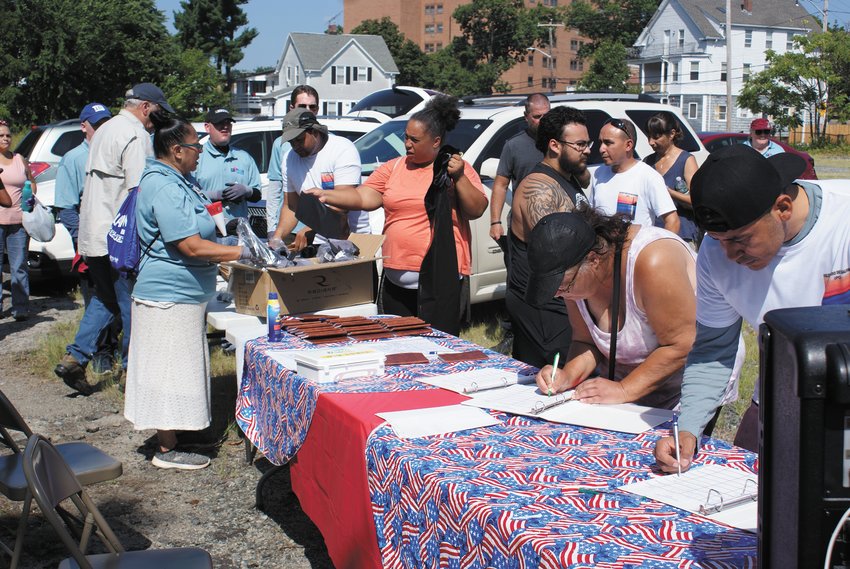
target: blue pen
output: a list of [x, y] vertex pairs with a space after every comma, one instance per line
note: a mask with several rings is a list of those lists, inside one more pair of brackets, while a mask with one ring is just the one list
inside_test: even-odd
[[678, 422], [678, 415], [674, 415], [673, 422], [673, 433], [675, 448], [678, 472], [677, 476], [681, 476], [680, 448]]

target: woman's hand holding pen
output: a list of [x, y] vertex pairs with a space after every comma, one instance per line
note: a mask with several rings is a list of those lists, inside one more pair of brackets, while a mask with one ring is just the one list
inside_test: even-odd
[[687, 431], [679, 431], [679, 440], [680, 460], [676, 461], [676, 453], [674, 437], [670, 436], [664, 437], [657, 441], [654, 452], [657, 465], [662, 471], [669, 473], [677, 473], [680, 466], [682, 472], [688, 471], [692, 463], [696, 448], [696, 437], [691, 433]]
[[553, 374], [554, 369], [552, 365], [546, 365], [535, 375], [535, 380], [538, 387], [543, 394], [548, 394], [551, 389], [552, 395], [566, 391], [573, 388], [572, 382], [569, 378], [569, 375], [564, 368], [559, 369], [556, 373]]

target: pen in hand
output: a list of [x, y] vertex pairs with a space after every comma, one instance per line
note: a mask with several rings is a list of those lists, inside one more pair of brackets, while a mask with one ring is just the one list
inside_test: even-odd
[[680, 445], [679, 438], [678, 419], [678, 415], [674, 415], [672, 429], [673, 427], [673, 433], [678, 472], [677, 476], [681, 476]]
[[548, 384], [548, 396], [552, 396], [552, 388], [555, 381], [555, 378], [558, 368], [560, 353], [556, 352], [553, 363], [552, 373], [550, 374], [550, 378]]

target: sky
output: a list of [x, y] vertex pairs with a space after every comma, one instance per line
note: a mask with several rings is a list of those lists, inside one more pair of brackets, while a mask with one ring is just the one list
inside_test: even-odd
[[[241, 7], [248, 17], [248, 25], [257, 29], [259, 34], [248, 47], [243, 50], [245, 58], [235, 66], [241, 70], [252, 70], [258, 67], [273, 67], [282, 51], [284, 42], [290, 32], [324, 32], [330, 19], [339, 25], [343, 25], [343, 0], [310, 0], [306, 2], [294, 2], [290, 0], [251, 0]], [[170, 32], [174, 33], [173, 12], [182, 10], [179, 0], [156, 0], [156, 7], [165, 13], [166, 23]]]
[[[252, 43], [244, 50], [244, 58], [236, 67], [241, 70], [252, 70], [258, 67], [270, 67], [275, 65], [281, 53], [285, 39], [290, 32], [324, 32], [330, 19], [338, 25], [343, 25], [343, 0], [309, 0], [305, 3], [297, 3], [290, 0], [250, 0], [242, 8], [248, 17], [249, 25], [256, 28], [259, 33]], [[850, 20], [850, 0], [828, 0], [829, 24], [831, 25], [836, 21], [845, 26]], [[173, 11], [181, 9], [179, 0], [156, 0], [157, 7], [166, 13], [166, 22], [170, 31], [174, 33], [173, 20]], [[823, 0], [799, 0], [802, 6], [820, 18], [823, 7]]]

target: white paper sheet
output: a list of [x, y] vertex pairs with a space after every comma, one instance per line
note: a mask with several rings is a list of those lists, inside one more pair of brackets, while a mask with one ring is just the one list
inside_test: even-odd
[[519, 384], [500, 389], [468, 394], [473, 398], [462, 404], [466, 405], [502, 411], [520, 415], [533, 416], [554, 422], [636, 434], [650, 429], [673, 418], [673, 411], [658, 409], [631, 404], [609, 405], [592, 405], [574, 401], [569, 401], [538, 414], [533, 413], [533, 410], [563, 398], [570, 399], [571, 393], [560, 394], [550, 397], [539, 391], [536, 385]]
[[402, 438], [418, 438], [495, 425], [501, 422], [483, 410], [459, 405], [444, 406], [404, 411], [388, 412], [380, 412], [375, 414], [390, 423], [396, 435]]
[[520, 382], [525, 383], [534, 382], [534, 376], [519, 375], [514, 371], [495, 368], [481, 368], [473, 370], [435, 376], [416, 378], [416, 381], [430, 385], [443, 388], [459, 393], [467, 395], [484, 391], [501, 389]]
[[[634, 483], [621, 487], [620, 489], [695, 513], [700, 513], [700, 505], [717, 505], [721, 501], [714, 492], [709, 495], [709, 490], [713, 489], [721, 495], [726, 503], [741, 496], [757, 495], [757, 475], [721, 465], [705, 465], [690, 469], [679, 476], [675, 474], [657, 476], [648, 480]], [[744, 503], [724, 508], [719, 512], [704, 517], [752, 532], [756, 532], [757, 524], [757, 501], [749, 500]]]

